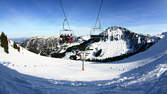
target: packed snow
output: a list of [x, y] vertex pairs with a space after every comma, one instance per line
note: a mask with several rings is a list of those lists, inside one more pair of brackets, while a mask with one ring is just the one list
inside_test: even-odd
[[[19, 52], [11, 47], [9, 47], [9, 50], [10, 54], [6, 54], [1, 47], [0, 51], [2, 52], [2, 53], [0, 57], [1, 62], [8, 62], [6, 63], [1, 63], [4, 65], [12, 69], [14, 69], [21, 73], [27, 74], [35, 76], [49, 79], [62, 80], [81, 81], [85, 81], [104, 80], [108, 80], [117, 77], [119, 77], [120, 74], [126, 71], [127, 70], [121, 70], [125, 68], [124, 67], [122, 64], [114, 64], [114, 66], [110, 64], [93, 64], [90, 62], [85, 62], [85, 71], [83, 71], [81, 70], [81, 66], [82, 62], [80, 61], [75, 61], [59, 59], [52, 58], [40, 56], [30, 52], [22, 48], [21, 51], [22, 52]], [[116, 67], [120, 66], [120, 68], [118, 68]]]

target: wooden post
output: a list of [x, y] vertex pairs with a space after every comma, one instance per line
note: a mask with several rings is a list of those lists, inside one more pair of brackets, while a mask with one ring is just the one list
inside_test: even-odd
[[82, 60], [82, 71], [84, 71], [85, 70], [84, 65], [84, 60]]
[[82, 50], [81, 55], [82, 65], [82, 69], [80, 70], [84, 71], [85, 69], [84, 63], [85, 61], [85, 54]]

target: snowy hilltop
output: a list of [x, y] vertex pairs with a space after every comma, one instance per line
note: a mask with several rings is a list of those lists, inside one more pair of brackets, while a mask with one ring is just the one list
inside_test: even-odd
[[[161, 40], [144, 52], [138, 54], [125, 59], [118, 62], [108, 63], [102, 64], [89, 62], [85, 62], [85, 71], [81, 71], [81, 67], [82, 61], [74, 61], [54, 58], [46, 57], [41, 56], [28, 51], [20, 46], [20, 50], [14, 48], [12, 41], [8, 41], [8, 52], [5, 52], [4, 48], [0, 45], [0, 67], [1, 71], [0, 76], [0, 93], [5, 94], [29, 94], [31, 91], [31, 94], [55, 94], [57, 91], [59, 94], [72, 92], [74, 94], [85, 94], [85, 90], [87, 94], [91, 93], [92, 94], [103, 93], [128, 94], [166, 94], [167, 83], [167, 46], [166, 44], [167, 40], [167, 36], [163, 36], [165, 37]], [[2, 40], [0, 43], [2, 44]]]
[[100, 35], [104, 37], [102, 39], [100, 36], [99, 40], [95, 40], [97, 41], [93, 43], [89, 45], [88, 45], [90, 49], [94, 49], [91, 51], [90, 50], [91, 54], [87, 57], [91, 60], [92, 59], [105, 59], [120, 56], [125, 56], [129, 54], [138, 53], [138, 52], [146, 50], [148, 48], [158, 41], [159, 40], [158, 36], [157, 38], [153, 38], [152, 36], [139, 34], [132, 32], [129, 30], [125, 28], [121, 27], [114, 26], [109, 28], [108, 28], [103, 32]]

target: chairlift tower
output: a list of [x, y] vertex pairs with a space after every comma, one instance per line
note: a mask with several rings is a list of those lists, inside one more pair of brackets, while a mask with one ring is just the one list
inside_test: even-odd
[[82, 50], [81, 55], [82, 66], [81, 70], [84, 71], [85, 71], [85, 63], [84, 65], [86, 57], [85, 54], [84, 50], [83, 52]]
[[81, 68], [82, 71], [85, 71], [85, 64], [86, 58], [88, 53], [85, 52], [87, 51], [89, 47], [86, 47], [84, 51], [81, 51], [81, 59], [82, 63]]

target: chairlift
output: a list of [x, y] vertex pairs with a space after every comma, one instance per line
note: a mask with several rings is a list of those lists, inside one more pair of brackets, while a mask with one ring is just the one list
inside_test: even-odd
[[[63, 22], [62, 30], [60, 30], [60, 36], [59, 34], [60, 39], [60, 43], [70, 43], [74, 42], [73, 34], [71, 29], [70, 28], [69, 23], [68, 25], [68, 20], [65, 18]], [[65, 27], [66, 23], [68, 27], [68, 28]]]
[[90, 37], [93, 38], [102, 38], [103, 36], [101, 33], [105, 30], [99, 26], [100, 27], [96, 27], [96, 26], [92, 28], [90, 32]]
[[[65, 18], [62, 25], [62, 30], [60, 30], [60, 35], [63, 34], [72, 34], [72, 30], [70, 28], [67, 18]], [[68, 27], [67, 29], [65, 26], [66, 24]]]
[[60, 5], [64, 16], [64, 20], [62, 26], [62, 30], [60, 30], [60, 35], [59, 33], [60, 39], [60, 43], [70, 43], [74, 42], [73, 32], [70, 28], [69, 22], [66, 15], [63, 5], [62, 0], [58, 0], [60, 1]]

